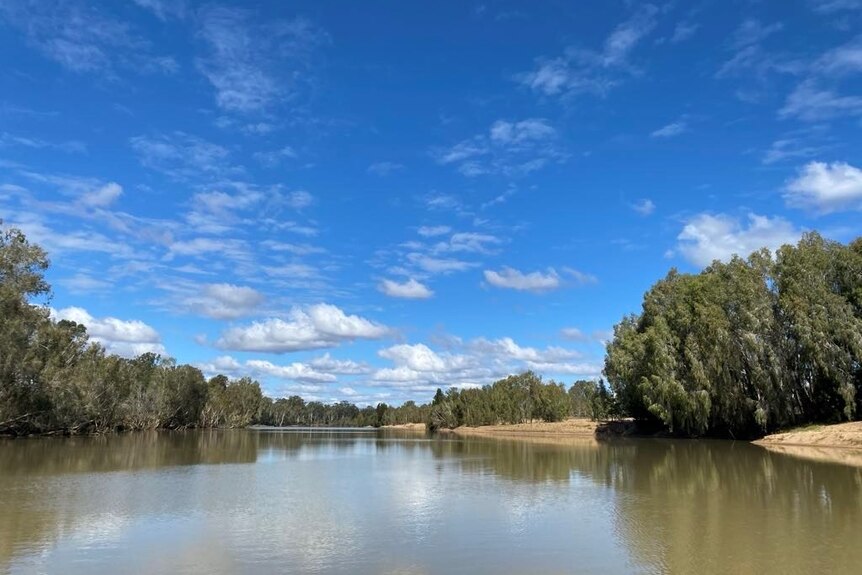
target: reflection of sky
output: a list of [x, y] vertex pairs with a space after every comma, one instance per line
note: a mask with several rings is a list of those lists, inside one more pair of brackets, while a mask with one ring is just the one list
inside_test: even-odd
[[[674, 509], [672, 485], [681, 486], [680, 497], [721, 496], [714, 473], [698, 474], [696, 483], [685, 483], [686, 475], [669, 484], [654, 474], [659, 464], [639, 470], [652, 487], [640, 491], [627, 484], [638, 475], [595, 447], [578, 451], [562, 447], [546, 449], [513, 444], [441, 444], [419, 439], [382, 439], [372, 435], [319, 435], [259, 438], [256, 457], [239, 454], [240, 463], [153, 466], [133, 471], [84, 472], [78, 462], [74, 473], [31, 476], [23, 501], [3, 500], [9, 486], [0, 470], [0, 510], [13, 510], [27, 517], [45, 517], [40, 536], [19, 537], [10, 566], [11, 573], [322, 573], [620, 573], [659, 568], [675, 558], [667, 546], [670, 536], [688, 544], [698, 540], [680, 532], [664, 532], [701, 513], [696, 506]], [[811, 513], [823, 513], [837, 494], [822, 488], [812, 492]], [[686, 468], [665, 456], [655, 460], [679, 474]], [[13, 533], [17, 526], [0, 520], [0, 537]], [[737, 517], [721, 498], [722, 517]], [[756, 517], [738, 525], [756, 529]]]

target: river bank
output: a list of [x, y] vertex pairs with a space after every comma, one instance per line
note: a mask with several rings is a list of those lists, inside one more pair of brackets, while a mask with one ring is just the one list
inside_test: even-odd
[[804, 446], [825, 448], [832, 447], [862, 449], [862, 421], [828, 425], [813, 425], [768, 435], [761, 439], [754, 441], [753, 443], [766, 446]]

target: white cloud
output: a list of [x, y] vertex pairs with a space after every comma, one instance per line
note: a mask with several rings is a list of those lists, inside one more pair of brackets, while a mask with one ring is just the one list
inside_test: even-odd
[[738, 49], [761, 43], [765, 39], [779, 32], [783, 29], [783, 25], [779, 22], [773, 23], [768, 25], [764, 25], [759, 21], [755, 19], [746, 19], [737, 28], [731, 38], [730, 46]]
[[568, 267], [564, 267], [563, 270], [574, 282], [580, 285], [593, 284], [598, 283], [598, 278], [591, 274], [587, 273]]
[[334, 375], [317, 371], [310, 366], [299, 362], [295, 362], [288, 365], [277, 365], [265, 360], [248, 360], [245, 364], [254, 373], [260, 375], [265, 375], [278, 378], [304, 382], [315, 382], [319, 383], [332, 382], [338, 380]]
[[858, 36], [852, 40], [827, 52], [820, 57], [814, 65], [815, 71], [822, 74], [835, 75], [849, 74], [862, 72], [862, 36]]
[[820, 88], [811, 80], [805, 80], [787, 98], [785, 104], [779, 112], [780, 118], [796, 117], [805, 121], [819, 121], [841, 116], [853, 116], [862, 115], [862, 96], [844, 96], [827, 89]]
[[55, 321], [66, 320], [86, 326], [91, 341], [101, 344], [108, 352], [127, 357], [132, 357], [149, 352], [165, 355], [165, 349], [156, 330], [144, 322], [137, 320], [123, 320], [112, 317], [95, 318], [83, 308], [77, 307], [69, 307], [58, 310], [51, 309], [51, 316]]
[[22, 146], [37, 149], [54, 149], [69, 153], [85, 153], [88, 147], [82, 142], [74, 140], [61, 142], [52, 142], [44, 140], [38, 138], [15, 135], [3, 131], [0, 135], [0, 147], [11, 146]]
[[263, 302], [265, 298], [261, 293], [251, 287], [241, 286], [225, 283], [219, 283], [193, 287], [194, 292], [185, 297], [181, 303], [191, 312], [215, 319], [235, 319], [249, 314]]
[[558, 150], [555, 144], [557, 133], [545, 118], [530, 118], [525, 120], [517, 121], [499, 120], [493, 123], [486, 134], [479, 134], [447, 148], [434, 150], [433, 154], [438, 163], [445, 165], [456, 165], [459, 172], [466, 176], [471, 177], [487, 174], [500, 174], [511, 177], [524, 175], [542, 168], [552, 161], [562, 161], [566, 156]]
[[377, 355], [392, 362], [394, 366], [378, 369], [372, 374], [372, 380], [376, 385], [402, 391], [408, 390], [414, 393], [431, 393], [435, 387], [475, 387], [487, 384], [508, 375], [531, 369], [547, 374], [579, 375], [589, 377], [597, 377], [601, 371], [601, 366], [598, 362], [580, 361], [581, 355], [578, 351], [552, 346], [542, 349], [518, 344], [511, 338], [506, 337], [493, 340], [481, 338], [465, 344], [458, 338], [451, 338], [451, 347], [459, 351], [437, 351], [424, 344], [401, 344], [380, 350]]
[[530, 119], [514, 122], [499, 120], [492, 125], [489, 131], [489, 136], [491, 141], [506, 145], [514, 145], [533, 140], [543, 140], [556, 136], [556, 130], [548, 124], [548, 120], [541, 118], [530, 118]]
[[560, 331], [560, 335], [565, 339], [576, 341], [583, 341], [588, 339], [587, 335], [583, 333], [583, 331], [578, 328], [574, 327], [567, 327], [569, 328], [564, 328]]
[[678, 120], [653, 131], [650, 135], [654, 138], [671, 138], [682, 134], [688, 131], [687, 123], [683, 120]]
[[549, 96], [588, 93], [603, 94], [620, 82], [622, 78], [633, 73], [634, 69], [629, 62], [630, 55], [640, 41], [651, 33], [655, 26], [658, 9], [649, 3], [638, 8], [630, 18], [618, 25], [606, 39], [600, 52], [570, 47], [561, 57], [539, 60], [536, 67], [533, 71], [516, 76], [517, 81], [535, 91]]
[[764, 154], [762, 162], [767, 165], [784, 161], [789, 159], [802, 158], [808, 158], [821, 154], [826, 148], [820, 145], [811, 145], [796, 137], [785, 137], [773, 141], [769, 148]]
[[811, 162], [802, 168], [796, 178], [788, 182], [784, 196], [789, 205], [802, 208], [810, 208], [819, 213], [827, 213], [845, 210], [862, 210], [862, 170], [846, 163], [836, 162], [829, 164], [821, 162]]
[[407, 254], [407, 260], [421, 269], [429, 273], [436, 274], [444, 274], [459, 271], [464, 271], [477, 266], [478, 264], [455, 259], [445, 258], [436, 258], [419, 253], [414, 252]]
[[309, 206], [313, 203], [314, 199], [312, 195], [308, 192], [303, 190], [295, 191], [289, 193], [286, 198], [286, 202], [289, 207], [293, 209], [300, 210]]
[[317, 304], [301, 308], [293, 308], [289, 314], [288, 319], [273, 318], [243, 326], [232, 327], [224, 331], [216, 344], [218, 348], [236, 350], [279, 353], [333, 347], [343, 342], [359, 339], [379, 339], [390, 334], [391, 330], [387, 327], [356, 315], [347, 315], [342, 309], [330, 304]]
[[631, 208], [636, 212], [643, 216], [649, 216], [654, 212], [656, 207], [653, 201], [649, 199], [642, 199], [637, 202], [633, 204], [631, 204]]
[[716, 74], [720, 78], [724, 78], [747, 74], [752, 74], [761, 80], [769, 72], [793, 73], [801, 71], [802, 63], [797, 61], [776, 55], [764, 49], [763, 42], [783, 29], [783, 24], [779, 22], [766, 25], [755, 19], [747, 19], [742, 22], [728, 40], [727, 47], [733, 54], [728, 60], [724, 62]]
[[441, 371], [447, 368], [447, 362], [424, 344], [409, 345], [407, 344], [400, 344], [377, 352], [382, 357], [390, 360], [400, 366], [404, 366], [416, 371]]
[[683, 21], [676, 24], [673, 35], [670, 39], [670, 43], [680, 43], [692, 37], [700, 27], [700, 24]]
[[418, 229], [418, 234], [424, 237], [433, 237], [448, 234], [452, 229], [448, 226], [440, 225], [442, 226], [423, 226]]
[[152, 54], [151, 44], [135, 33], [127, 23], [105, 16], [103, 11], [91, 7], [89, 3], [73, 0], [60, 2], [48, 1], [11, 1], [0, 2], [0, 19], [4, 20], [25, 34], [29, 44], [68, 70], [78, 73], [98, 73], [110, 77], [118, 67], [141, 72], [175, 72], [178, 66], [172, 58]]
[[329, 353], [325, 353], [324, 355], [313, 359], [309, 363], [310, 366], [321, 372], [343, 375], [356, 375], [369, 373], [371, 369], [368, 365], [351, 360], [340, 360], [331, 357]]
[[723, 214], [713, 215], [704, 213], [693, 217], [685, 225], [678, 237], [677, 250], [694, 265], [705, 266], [716, 260], [727, 261], [735, 254], [745, 258], [755, 251], [765, 247], [773, 251], [785, 244], [795, 244], [801, 234], [791, 223], [780, 217], [771, 218], [749, 213], [747, 225], [732, 216]]
[[815, 11], [826, 14], [830, 14], [842, 11], [862, 9], [862, 0], [809, 0], [809, 2]]
[[503, 242], [494, 235], [471, 232], [459, 232], [451, 235], [448, 241], [442, 241], [435, 244], [430, 248], [430, 252], [436, 255], [444, 253], [455, 253], [460, 252], [486, 254], [495, 253], [492, 247]]
[[133, 0], [136, 4], [153, 12], [160, 20], [167, 20], [172, 17], [178, 18], [182, 18], [186, 15], [187, 6], [185, 0]]
[[253, 20], [253, 13], [242, 9], [214, 6], [202, 11], [199, 20], [200, 25], [199, 34], [208, 47], [208, 55], [197, 62], [201, 71], [215, 89], [217, 106], [227, 111], [247, 113], [266, 110], [296, 94], [300, 83], [309, 72], [310, 60], [315, 49], [327, 39], [327, 35], [302, 18], [289, 21], [280, 20], [258, 23]]
[[524, 273], [511, 267], [504, 267], [501, 271], [485, 270], [484, 275], [486, 281], [493, 286], [500, 288], [517, 290], [522, 291], [541, 292], [553, 290], [559, 288], [562, 283], [560, 277], [554, 269], [550, 268], [544, 273], [537, 271], [528, 273]]
[[378, 289], [383, 293], [391, 297], [410, 299], [427, 299], [434, 295], [433, 291], [423, 284], [410, 277], [406, 282], [400, 283], [389, 279], [385, 279], [379, 284]]
[[548, 364], [568, 360], [579, 358], [581, 354], [579, 352], [558, 347], [549, 347], [543, 350], [527, 346], [520, 346], [510, 336], [495, 340], [478, 339], [471, 344], [473, 348], [484, 353], [516, 360]]
[[143, 166], [180, 180], [196, 178], [203, 176], [219, 176], [236, 172], [240, 169], [231, 166], [227, 163], [228, 150], [220, 145], [214, 144], [195, 136], [176, 131], [170, 134], [162, 134], [154, 136], [137, 136], [130, 138], [130, 144]]
[[93, 207], [107, 207], [119, 198], [123, 192], [123, 188], [118, 184], [114, 182], [110, 182], [96, 189], [86, 193], [81, 197], [80, 201], [85, 205]]

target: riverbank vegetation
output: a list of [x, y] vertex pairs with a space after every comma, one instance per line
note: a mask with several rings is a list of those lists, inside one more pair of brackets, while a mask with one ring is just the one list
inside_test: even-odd
[[519, 424], [536, 421], [558, 422], [569, 417], [588, 417], [594, 420], [605, 419], [619, 414], [616, 403], [603, 381], [595, 382], [583, 380], [576, 382], [567, 390], [563, 384], [551, 380], [545, 383], [541, 377], [532, 372], [510, 376], [480, 388], [450, 389], [444, 393], [438, 389], [431, 404], [428, 422], [429, 429], [451, 429], [462, 426], [472, 427], [505, 424]]
[[631, 418], [650, 429], [662, 429], [679, 436], [759, 437], [771, 431], [809, 423], [829, 423], [852, 420], [862, 415], [862, 238], [848, 245], [825, 240], [815, 233], [806, 234], [796, 246], [784, 246], [774, 256], [765, 250], [726, 263], [716, 262], [697, 274], [681, 274], [674, 269], [645, 294], [641, 314], [627, 316], [615, 327], [613, 340], [608, 344], [604, 370], [609, 383], [581, 380], [569, 387], [531, 372], [510, 376], [480, 388], [438, 390], [430, 404], [377, 405], [361, 408], [348, 402], [330, 404], [293, 397], [275, 399], [265, 396], [256, 380], [219, 375], [206, 379], [199, 368], [149, 353], [130, 359], [111, 354], [88, 338], [84, 325], [51, 319], [49, 307], [37, 304], [51, 293], [43, 275], [48, 267], [47, 254], [16, 229], [0, 230], [0, 434], [91, 433], [158, 428], [274, 426], [381, 426], [423, 422], [431, 429], [560, 421], [569, 417], [587, 417], [593, 420]]
[[152, 353], [126, 358], [107, 353], [103, 347], [89, 340], [84, 326], [70, 321], [53, 321], [48, 306], [31, 303], [47, 299], [51, 289], [43, 276], [49, 265], [47, 255], [40, 247], [30, 244], [18, 229], [0, 229], [0, 435], [103, 433], [122, 430], [171, 429], [194, 427], [244, 427], [252, 424], [364, 426], [426, 421], [429, 408], [409, 402], [397, 408], [382, 404], [362, 409], [346, 402], [329, 405], [318, 402], [307, 402], [297, 396], [274, 400], [263, 395], [259, 383], [249, 378], [231, 379], [221, 374], [207, 380], [201, 370]]
[[855, 419], [862, 413], [862, 237], [845, 246], [809, 232], [797, 244], [781, 247], [774, 256], [765, 250], [726, 263], [716, 262], [698, 274], [680, 274], [674, 269], [645, 294], [641, 313], [624, 318], [615, 328], [613, 341], [607, 347], [605, 371], [621, 412], [642, 421], [658, 422], [675, 435], [691, 436], [712, 435], [736, 437], [756, 437], [773, 430], [811, 423], [830, 423]]

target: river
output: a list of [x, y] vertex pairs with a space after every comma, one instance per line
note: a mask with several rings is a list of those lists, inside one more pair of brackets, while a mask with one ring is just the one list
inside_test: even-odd
[[237, 430], [143, 433], [101, 437], [0, 440], [0, 573], [98, 574], [223, 573], [419, 574], [698, 573], [858, 573], [862, 564], [862, 468], [802, 460], [740, 442], [632, 439], [601, 443], [585, 440], [531, 440], [437, 437], [405, 432], [362, 430]]

